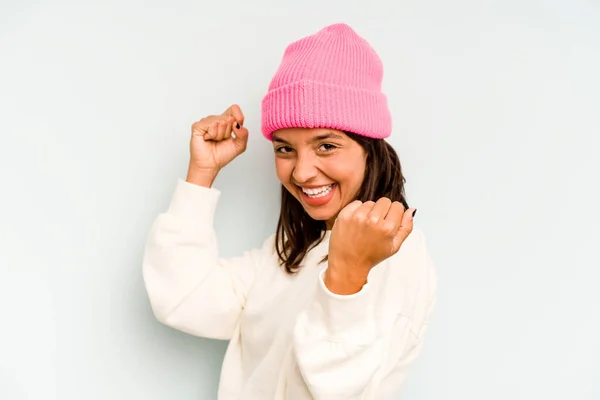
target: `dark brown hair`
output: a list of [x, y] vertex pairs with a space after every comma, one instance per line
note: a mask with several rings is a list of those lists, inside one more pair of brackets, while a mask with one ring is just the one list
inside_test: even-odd
[[[284, 265], [287, 272], [295, 273], [309, 250], [321, 242], [323, 238], [323, 232], [326, 228], [326, 222], [312, 219], [306, 212], [298, 200], [282, 185], [281, 190], [281, 208], [276, 233], [276, 250], [282, 265]], [[373, 139], [346, 132], [349, 137], [360, 145], [365, 151], [367, 156], [364, 180], [355, 199], [365, 202], [370, 200], [375, 201], [383, 197], [402, 203], [404, 207], [408, 208], [404, 190], [405, 179], [402, 173], [399, 157], [391, 145], [382, 139]]]

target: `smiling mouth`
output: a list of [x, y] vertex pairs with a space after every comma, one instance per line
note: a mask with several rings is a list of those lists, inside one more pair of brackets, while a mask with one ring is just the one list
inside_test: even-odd
[[314, 199], [318, 198], [323, 197], [330, 193], [333, 188], [334, 184], [329, 184], [331, 185], [326, 185], [321, 187], [315, 188], [300, 188], [303, 192], [303, 193], [309, 197]]

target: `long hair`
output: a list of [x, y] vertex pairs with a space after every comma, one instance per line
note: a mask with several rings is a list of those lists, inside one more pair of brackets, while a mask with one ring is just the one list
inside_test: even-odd
[[[276, 233], [275, 244], [277, 253], [281, 263], [289, 274], [297, 272], [302, 261], [310, 249], [320, 243], [323, 239], [323, 232], [326, 228], [326, 222], [313, 219], [307, 214], [299, 201], [282, 185], [281, 190], [281, 208]], [[382, 139], [373, 139], [346, 132], [349, 137], [360, 145], [366, 151], [366, 166], [364, 180], [354, 200], [367, 201], [376, 201], [380, 198], [386, 197], [393, 201], [399, 201], [407, 210], [408, 206], [404, 189], [405, 179], [402, 173], [399, 157], [391, 145]]]

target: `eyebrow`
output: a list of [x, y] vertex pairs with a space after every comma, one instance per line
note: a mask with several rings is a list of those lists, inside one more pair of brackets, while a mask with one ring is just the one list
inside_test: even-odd
[[[314, 142], [327, 139], [338, 139], [343, 140], [343, 138], [341, 135], [331, 132], [320, 135], [318, 135], [310, 139], [310, 142]], [[290, 144], [289, 142], [275, 135], [274, 135], [272, 139], [273, 142], [277, 142], [286, 144]]]

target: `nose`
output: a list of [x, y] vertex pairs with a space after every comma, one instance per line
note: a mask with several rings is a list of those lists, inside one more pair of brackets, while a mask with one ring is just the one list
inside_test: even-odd
[[292, 176], [295, 182], [301, 184], [306, 183], [317, 176], [318, 172], [315, 159], [308, 151], [307, 153], [298, 155], [293, 169]]

